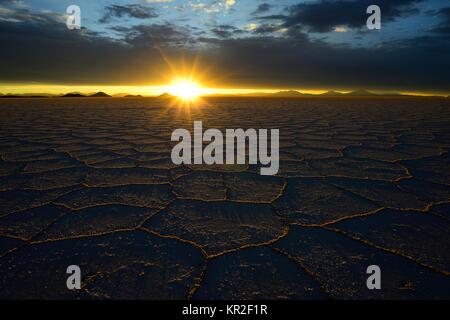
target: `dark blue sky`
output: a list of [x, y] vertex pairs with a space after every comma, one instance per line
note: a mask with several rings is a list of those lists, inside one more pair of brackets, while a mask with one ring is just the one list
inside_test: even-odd
[[[450, 6], [448, 0], [360, 0], [356, 1], [314, 0], [305, 1], [283, 0], [163, 0], [131, 1], [42, 0], [36, 1], [0, 0], [0, 39], [2, 46], [0, 53], [1, 83], [134, 84], [157, 84], [167, 81], [160, 76], [176, 69], [189, 70], [194, 68], [216, 86], [239, 88], [267, 88], [344, 89], [365, 88], [383, 90], [450, 92]], [[66, 6], [76, 4], [81, 8], [83, 29], [78, 31], [67, 30], [64, 17]], [[367, 16], [365, 10], [369, 4], [379, 4], [382, 12], [382, 30], [369, 31], [365, 26]]]

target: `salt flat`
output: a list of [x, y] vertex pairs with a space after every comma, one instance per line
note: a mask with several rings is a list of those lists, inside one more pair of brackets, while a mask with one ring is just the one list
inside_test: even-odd
[[[50, 98], [46, 99], [1, 99], [0, 104], [0, 298], [157, 299], [386, 299], [450, 299], [450, 99], [340, 99], [210, 98], [188, 108], [157, 99]], [[179, 128], [191, 128], [194, 120], [201, 120], [207, 128], [280, 128], [280, 169], [276, 177], [261, 176], [256, 165], [174, 165], [170, 160], [172, 130]], [[82, 290], [73, 292], [66, 289], [66, 268], [74, 263], [82, 269]], [[382, 272], [382, 290], [369, 291], [366, 286], [366, 267], [379, 264]]]

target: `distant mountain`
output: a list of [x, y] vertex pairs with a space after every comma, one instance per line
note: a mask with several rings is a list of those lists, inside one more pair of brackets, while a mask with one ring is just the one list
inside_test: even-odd
[[111, 97], [111, 96], [103, 92], [98, 92], [94, 94], [89, 96], [90, 97]]
[[64, 95], [61, 97], [67, 97], [71, 98], [78, 97], [111, 97], [111, 96], [103, 92], [99, 92], [89, 95], [85, 95], [78, 92], [72, 92]]
[[288, 90], [286, 91], [282, 91], [271, 94], [269, 94], [269, 96], [284, 97], [297, 97], [306, 96], [307, 94], [302, 93], [298, 91], [292, 90]]
[[176, 97], [168, 93], [164, 93], [162, 94], [156, 98], [160, 99], [172, 99]]
[[343, 93], [332, 90], [329, 91], [325, 93], [321, 94], [321, 96], [342, 96], [343, 94]]
[[113, 97], [117, 97], [118, 98], [125, 97], [130, 94], [126, 93], [118, 93], [111, 96]]
[[129, 98], [142, 98], [142, 95], [126, 95], [122, 97]]
[[6, 94], [8, 95], [0, 95], [0, 98], [46, 98], [50, 97], [49, 95], [45, 95], [29, 94], [30, 95], [26, 94], [20, 95]]
[[66, 97], [70, 98], [77, 97], [86, 97], [86, 96], [79, 93], [68, 93], [64, 95], [61, 97]]
[[377, 96], [377, 94], [371, 92], [363, 89], [358, 89], [360, 90], [353, 91], [345, 94], [343, 95], [350, 96]]

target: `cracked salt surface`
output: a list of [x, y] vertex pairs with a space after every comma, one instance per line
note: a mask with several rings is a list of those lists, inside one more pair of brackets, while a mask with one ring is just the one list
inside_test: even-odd
[[[450, 299], [450, 223], [450, 104], [448, 99], [377, 100], [265, 99], [244, 100], [211, 98], [202, 109], [179, 110], [155, 99], [94, 99], [3, 99], [0, 106], [0, 298], [163, 299], [419, 299]], [[261, 177], [255, 165], [175, 166], [170, 161], [170, 136], [173, 129], [192, 126], [193, 120], [202, 120], [205, 126], [217, 128], [280, 128], [280, 171], [276, 177]], [[83, 275], [81, 291], [69, 292], [65, 285], [67, 265], [79, 264]], [[381, 266], [383, 290], [369, 291], [365, 285], [367, 265]]]

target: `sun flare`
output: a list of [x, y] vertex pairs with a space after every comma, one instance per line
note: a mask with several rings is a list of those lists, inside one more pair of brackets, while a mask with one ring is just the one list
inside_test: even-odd
[[168, 93], [181, 99], [191, 101], [189, 100], [194, 100], [200, 96], [201, 94], [201, 87], [195, 82], [191, 80], [183, 79], [184, 80], [180, 80], [174, 81], [174, 82], [168, 89]]

